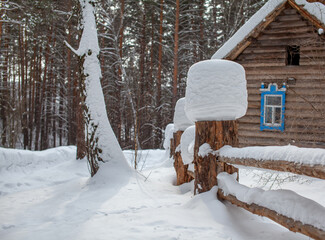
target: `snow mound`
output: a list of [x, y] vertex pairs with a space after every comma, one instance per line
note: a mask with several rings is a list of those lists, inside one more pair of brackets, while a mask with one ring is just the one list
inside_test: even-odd
[[187, 83], [185, 98], [185, 110], [188, 117], [193, 121], [216, 121], [235, 120], [245, 115], [247, 108], [247, 94], [245, 72], [244, 68], [240, 64], [226, 60], [205, 60], [195, 64], [189, 69]]
[[65, 147], [59, 147], [41, 151], [35, 151], [11, 149], [0, 148], [0, 195], [5, 195], [9, 193], [14, 193], [34, 189], [41, 188], [45, 186], [54, 186], [62, 184], [77, 178], [78, 179], [83, 178], [88, 179], [90, 175], [87, 166], [87, 162], [83, 160], [76, 160], [76, 147], [72, 146]]
[[175, 132], [178, 131], [183, 131], [190, 126], [194, 124], [187, 116], [184, 109], [185, 105], [185, 98], [182, 98], [178, 100], [175, 107], [174, 118], [173, 120], [174, 124]]
[[191, 164], [193, 162], [194, 158], [194, 153], [195, 135], [195, 125], [188, 127], [184, 132], [181, 137], [180, 143], [181, 147], [181, 154], [182, 160], [185, 165], [187, 164]]
[[15, 149], [0, 148], [0, 172], [6, 171], [8, 172], [27, 171], [31, 171], [36, 170], [40, 168], [47, 168], [72, 159], [76, 159], [76, 146], [69, 146], [67, 147], [59, 147], [42, 151], [17, 150]]

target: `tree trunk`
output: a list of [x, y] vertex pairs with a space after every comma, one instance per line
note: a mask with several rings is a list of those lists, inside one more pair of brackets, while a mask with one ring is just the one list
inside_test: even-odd
[[162, 126], [161, 105], [161, 97], [162, 71], [162, 67], [163, 47], [163, 16], [164, 0], [160, 0], [160, 16], [159, 35], [159, 39], [158, 60], [158, 64], [157, 83], [156, 104], [156, 115], [157, 113], [156, 120], [156, 129], [157, 127], [156, 134], [156, 146], [160, 146], [158, 145], [161, 144], [162, 136], [162, 130], [161, 132]]
[[212, 152], [203, 156], [199, 154], [199, 150], [202, 145], [206, 143], [210, 145], [212, 151], [216, 151], [225, 145], [238, 146], [238, 127], [236, 121], [204, 121], [200, 122], [196, 122], [195, 125], [196, 129], [195, 138], [194, 154], [195, 174], [195, 194], [205, 192], [210, 190], [213, 186], [217, 185], [217, 173], [226, 171], [229, 173], [237, 172], [238, 170], [231, 166], [224, 163], [218, 162], [217, 163], [216, 154]]
[[176, 0], [176, 7], [175, 22], [174, 41], [174, 61], [173, 80], [173, 86], [172, 109], [174, 109], [176, 105], [177, 98], [178, 74], [178, 57], [179, 39], [179, 25], [180, 7], [180, 1], [178, 0]]
[[26, 149], [28, 148], [28, 136], [27, 115], [27, 86], [25, 76], [25, 52], [26, 54], [24, 40], [24, 35], [22, 27], [20, 27], [19, 35], [20, 49], [20, 69], [21, 89], [22, 93], [21, 110], [22, 122], [23, 142], [23, 148]]
[[[2, 118], [2, 137], [1, 135], [2, 140], [1, 142], [2, 146], [6, 146], [7, 144], [7, 136], [8, 122], [7, 120], [9, 116], [8, 106], [9, 96], [8, 74], [8, 66], [9, 62], [8, 61], [9, 57], [8, 52], [9, 51], [8, 46], [8, 40], [3, 43], [4, 47], [5, 50], [6, 48], [4, 63], [3, 62], [2, 79], [2, 94], [1, 109], [0, 118]], [[1, 33], [0, 35], [0, 41], [1, 41]], [[0, 32], [2, 31], [0, 28]], [[1, 42], [0, 42], [0, 46], [1, 46]]]
[[176, 172], [177, 177], [177, 181], [176, 184], [179, 185], [183, 184], [184, 183], [189, 182], [194, 179], [187, 173], [188, 165], [184, 165], [183, 161], [182, 160], [181, 153], [179, 148], [180, 146], [180, 142], [183, 131], [176, 131], [178, 132], [174, 133], [173, 138], [174, 163], [174, 167]]

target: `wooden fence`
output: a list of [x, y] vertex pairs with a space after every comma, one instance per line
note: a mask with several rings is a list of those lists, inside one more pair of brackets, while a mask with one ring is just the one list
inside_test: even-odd
[[[248, 204], [236, 198], [235, 194], [225, 194], [223, 188], [218, 185], [219, 189], [217, 195], [220, 200], [225, 200], [237, 206], [245, 209], [254, 214], [266, 217], [276, 222], [294, 232], [298, 232], [317, 240], [325, 240], [325, 231], [309, 224], [305, 224], [300, 221], [295, 220], [289, 216], [285, 216], [273, 210], [259, 205], [255, 203]], [[321, 179], [325, 179], [325, 165], [316, 165], [300, 164], [283, 160], [279, 161], [269, 160], [243, 159], [239, 158], [232, 158], [221, 156], [217, 156], [217, 162], [236, 165], [240, 165], [250, 167], [274, 170], [277, 171], [289, 172], [293, 173], [317, 178]], [[188, 171], [188, 174], [194, 177], [195, 173]], [[298, 200], [304, 201], [306, 198], [302, 197]], [[323, 209], [325, 214], [325, 208]], [[312, 200], [309, 201], [313, 202]]]

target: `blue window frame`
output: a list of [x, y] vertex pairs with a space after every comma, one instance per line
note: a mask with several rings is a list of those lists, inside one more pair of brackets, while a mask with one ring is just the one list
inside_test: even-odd
[[266, 130], [279, 130], [284, 131], [284, 121], [285, 105], [286, 87], [284, 83], [282, 87], [283, 88], [279, 89], [276, 83], [270, 83], [266, 89], [264, 83], [262, 83], [260, 91], [261, 91], [261, 106], [260, 129], [261, 131]]

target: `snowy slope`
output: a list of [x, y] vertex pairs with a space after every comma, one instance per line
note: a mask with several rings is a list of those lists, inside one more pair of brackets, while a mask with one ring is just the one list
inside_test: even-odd
[[[216, 187], [207, 193], [194, 197], [191, 190], [193, 183], [185, 184], [179, 187], [172, 185], [175, 181], [175, 174], [171, 161], [166, 158], [165, 151], [160, 150], [140, 151], [140, 159], [143, 167], [143, 171], [130, 177], [128, 181], [119, 177], [120, 172], [104, 170], [111, 176], [102, 173], [91, 180], [88, 176], [87, 163], [75, 160], [75, 148], [67, 147], [40, 153], [40, 157], [36, 157], [22, 168], [21, 163], [31, 153], [20, 151], [18, 155], [11, 151], [10, 156], [16, 156], [10, 160], [10, 168], [7, 164], [8, 158], [1, 155], [5, 150], [0, 148], [0, 240], [44, 240], [48, 240], [116, 239], [211, 239], [226, 240], [261, 239], [265, 240], [272, 239], [309, 239], [303, 235], [292, 233], [267, 219], [259, 217], [229, 204], [224, 204], [216, 199]], [[299, 194], [307, 193], [308, 197], [313, 197], [325, 206], [325, 196], [318, 192], [325, 187], [324, 181], [315, 181], [303, 184], [288, 183], [292, 189], [299, 190]], [[133, 160], [134, 152], [126, 150], [125, 154], [129, 162]], [[243, 174], [243, 180], [250, 184], [257, 184], [247, 179]], [[48, 161], [54, 153], [57, 161]]]

